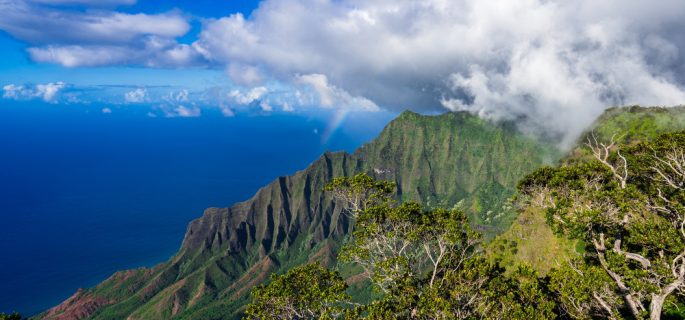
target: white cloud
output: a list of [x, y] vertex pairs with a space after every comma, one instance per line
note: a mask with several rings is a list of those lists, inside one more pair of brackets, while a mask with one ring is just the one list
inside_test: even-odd
[[282, 110], [285, 112], [294, 112], [295, 110], [291, 105], [290, 103], [286, 102], [284, 102], [282, 106]]
[[49, 102], [54, 101], [55, 97], [59, 91], [65, 87], [65, 83], [61, 82], [56, 83], [40, 84], [36, 85], [36, 92], [44, 101]]
[[8, 84], [3, 87], [3, 98], [16, 100], [26, 95], [25, 90], [27, 89], [23, 86], [19, 86], [14, 84]]
[[2, 0], [0, 4], [0, 29], [29, 44], [28, 52], [33, 60], [37, 62], [61, 64], [68, 67], [114, 65], [141, 65], [149, 67], [169, 67], [186, 66], [196, 64], [199, 56], [196, 50], [188, 45], [178, 43], [175, 39], [184, 35], [190, 30], [190, 24], [177, 12], [156, 14], [126, 13], [108, 10], [75, 10], [53, 6], [65, 4], [76, 4], [88, 7], [124, 4], [134, 4], [136, 1], [116, 0], [99, 1], [81, 0], [44, 0], [27, 2], [22, 0]]
[[153, 37], [149, 37], [140, 41], [140, 47], [133, 46], [103, 45], [62, 45], [38, 47], [32, 47], [27, 49], [33, 61], [37, 62], [59, 64], [66, 67], [90, 67], [112, 65], [140, 65], [148, 67], [178, 67], [196, 64], [197, 54], [189, 45], [175, 43], [175, 41]]
[[315, 90], [322, 105], [373, 104], [396, 110], [409, 108], [420, 111], [467, 110], [496, 119], [511, 120], [528, 119], [525, 126], [564, 135], [567, 142], [607, 106], [629, 104], [679, 104], [685, 102], [685, 56], [685, 38], [680, 35], [685, 27], [685, 2], [678, 0], [620, 0], [594, 1], [532, 0], [510, 1], [486, 0], [365, 1], [353, 0], [266, 0], [248, 18], [238, 14], [207, 22], [194, 48], [206, 59], [216, 64], [258, 67], [261, 77], [274, 78], [294, 86], [305, 84]]
[[148, 94], [146, 89], [142, 88], [138, 88], [136, 89], [125, 93], [124, 97], [124, 101], [127, 103], [140, 103], [148, 101]]
[[101, 112], [104, 114], [110, 114], [112, 113], [112, 109], [107, 107], [103, 107], [105, 108], [102, 108]]
[[77, 5], [100, 6], [125, 5], [132, 5], [136, 3], [136, 0], [28, 0], [28, 2], [53, 5]]
[[273, 111], [273, 107], [266, 101], [261, 101], [259, 105], [262, 111], [266, 112], [270, 112]]
[[[319, 105], [329, 108], [375, 110], [379, 107], [396, 110], [408, 108], [421, 111], [467, 110], [491, 119], [523, 121], [525, 128], [563, 135], [567, 142], [608, 106], [629, 104], [662, 105], [685, 103], [685, 39], [681, 32], [685, 27], [685, 3], [681, 0], [604, 0], [526, 0], [510, 1], [488, 0], [426, 0], [422, 1], [370, 0], [264, 0], [248, 18], [239, 13], [218, 19], [205, 19], [199, 37], [192, 45], [180, 44], [176, 39], [188, 32], [190, 25], [181, 13], [142, 14], [124, 13], [101, 7], [96, 10], [75, 10], [54, 4], [80, 4], [89, 8], [94, 0], [0, 0], [0, 29], [29, 44], [29, 53], [34, 61], [60, 64], [66, 66], [139, 65], [150, 67], [186, 67], [206, 63], [223, 70], [240, 89], [231, 88], [201, 95], [211, 98], [226, 115], [232, 115], [236, 106], [265, 103], [271, 107], [281, 105], [283, 110]], [[4, 96], [19, 95], [22, 89], [5, 90]], [[130, 0], [106, 0], [115, 5], [124, 5]]]
[[230, 63], [226, 70], [228, 77], [233, 80], [233, 82], [240, 85], [253, 86], [259, 84], [264, 80], [261, 71], [257, 67], [236, 63]]
[[219, 106], [221, 112], [224, 117], [233, 117], [235, 116], [235, 112], [230, 106], [223, 104], [225, 103], [220, 103]]
[[309, 74], [305, 75], [301, 75], [296, 78], [299, 83], [310, 86], [318, 95], [320, 105], [324, 107], [337, 107], [347, 109], [358, 109], [368, 111], [375, 111], [379, 110], [378, 106], [370, 100], [363, 97], [355, 96], [350, 95], [348, 92], [330, 84], [329, 83], [326, 75], [320, 74]]
[[245, 92], [238, 90], [233, 90], [228, 94], [230, 98], [239, 104], [246, 105], [258, 100], [262, 98], [266, 94], [270, 91], [264, 86], [260, 86], [251, 89]]
[[106, 44], [126, 44], [141, 37], [155, 36], [169, 39], [182, 36], [188, 32], [190, 26], [183, 17], [176, 13], [148, 14], [139, 13], [133, 14], [110, 11], [89, 11], [61, 10], [56, 8], [32, 5], [18, 0], [3, 0], [0, 4], [4, 14], [0, 16], [0, 28], [6, 31], [15, 37], [32, 44]]
[[189, 93], [187, 89], [182, 89], [176, 92], [172, 91], [163, 99], [170, 101], [181, 102], [186, 102], [190, 101], [189, 97]]
[[67, 85], [63, 82], [58, 82], [52, 83], [30, 85], [19, 85], [11, 84], [3, 86], [3, 98], [17, 100], [24, 100], [41, 99], [46, 102], [51, 103], [55, 103], [58, 95]]
[[201, 116], [201, 109], [196, 106], [192, 106], [188, 107], [181, 105], [179, 105], [169, 109], [164, 109], [166, 117], [197, 117]]

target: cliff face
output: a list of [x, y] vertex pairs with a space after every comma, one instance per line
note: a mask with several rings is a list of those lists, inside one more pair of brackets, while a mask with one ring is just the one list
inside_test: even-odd
[[117, 273], [94, 288], [80, 291], [67, 301], [43, 314], [39, 318], [60, 319], [67, 315], [78, 315], [71, 318], [115, 319], [219, 319], [235, 317], [247, 299], [251, 287], [267, 279], [270, 272], [281, 272], [310, 260], [334, 263], [337, 250], [353, 223], [322, 188], [333, 177], [365, 172], [379, 178], [397, 182], [399, 201], [416, 200], [427, 206], [452, 206], [462, 200], [470, 213], [472, 223], [490, 235], [503, 230], [514, 217], [501, 209], [507, 198], [512, 195], [519, 179], [544, 163], [554, 161], [557, 157], [553, 149], [520, 135], [505, 126], [494, 125], [464, 113], [450, 113], [439, 116], [426, 116], [405, 112], [387, 126], [377, 139], [351, 154], [341, 152], [324, 154], [307, 168], [288, 177], [281, 177], [259, 190], [253, 198], [229, 208], [211, 208], [189, 225], [181, 249], [172, 259], [153, 268], [132, 270]]

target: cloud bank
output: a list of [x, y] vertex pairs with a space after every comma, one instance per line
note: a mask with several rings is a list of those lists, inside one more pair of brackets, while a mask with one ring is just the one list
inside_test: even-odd
[[57, 98], [61, 91], [68, 86], [63, 82], [57, 82], [55, 83], [51, 83], [31, 85], [20, 85], [10, 84], [3, 86], [3, 98], [21, 101], [22, 100], [28, 100], [39, 99], [49, 103], [57, 103]]
[[396, 110], [408, 108], [420, 111], [466, 110], [494, 120], [525, 120], [527, 127], [563, 135], [567, 143], [608, 106], [629, 104], [670, 105], [685, 103], [683, 55], [685, 38], [679, 30], [685, 29], [685, 2], [668, 0], [646, 2], [637, 0], [577, 1], [534, 0], [506, 1], [487, 0], [369, 1], [267, 0], [248, 18], [238, 14], [208, 22], [194, 46], [209, 62], [228, 66], [231, 77], [233, 66], [246, 66], [286, 81], [310, 83], [320, 94], [322, 105], [328, 104], [330, 95], [320, 84], [337, 88], [347, 97], [360, 97], [373, 104]]
[[[223, 18], [205, 20], [198, 38], [191, 44], [179, 44], [176, 39], [187, 32], [189, 24], [180, 13], [134, 14], [111, 11], [73, 11], [57, 9], [35, 2], [90, 2], [41, 0], [34, 1], [0, 0], [0, 28], [32, 45], [28, 52], [35, 61], [61, 64], [66, 66], [141, 65], [152, 67], [182, 67], [199, 65], [226, 70], [226, 74], [238, 88], [216, 95], [215, 99], [229, 116], [233, 110], [224, 103], [253, 104], [265, 110], [288, 110], [309, 104], [317, 104], [323, 107], [366, 110], [388, 109], [433, 112], [467, 110], [488, 119], [520, 121], [526, 129], [560, 136], [566, 144], [608, 106], [636, 104], [649, 105], [673, 105], [685, 103], [685, 34], [685, 3], [681, 0], [608, 0], [599, 2], [590, 0], [425, 0], [421, 1], [367, 0], [264, 0], [251, 15], [235, 14]], [[111, 0], [121, 6], [130, 1]]]

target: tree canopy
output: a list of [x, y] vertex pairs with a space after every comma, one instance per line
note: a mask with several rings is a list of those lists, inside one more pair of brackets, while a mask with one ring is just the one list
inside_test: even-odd
[[[532, 269], [523, 267], [508, 275], [495, 261], [485, 259], [480, 248], [480, 235], [471, 228], [463, 210], [438, 208], [427, 210], [412, 201], [397, 205], [390, 198], [395, 184], [375, 181], [366, 174], [337, 178], [325, 188], [354, 213], [355, 227], [351, 237], [340, 252], [340, 263], [350, 263], [360, 267], [363, 275], [382, 296], [366, 304], [352, 304], [344, 293], [344, 284], [337, 273], [310, 265], [296, 268], [282, 276], [274, 276], [271, 283], [253, 290], [253, 301], [248, 308], [247, 319], [280, 319], [289, 318], [328, 319], [332, 318], [345, 319], [467, 319], [476, 318], [499, 319], [506, 317], [517, 319], [546, 319], [553, 315], [555, 303], [548, 298], [546, 287]], [[335, 290], [321, 290], [322, 276], [330, 282]], [[310, 297], [318, 297], [314, 302]]]
[[0, 320], [21, 320], [23, 319], [21, 315], [19, 313], [15, 312], [10, 314], [0, 313]]
[[[554, 289], [562, 298], [562, 307], [571, 316], [577, 318], [602, 316], [608, 318], [624, 317], [660, 319], [666, 302], [676, 305], [682, 302], [685, 283], [685, 143], [685, 133], [664, 134], [652, 141], [625, 147], [616, 146], [612, 141], [603, 143], [589, 138], [587, 147], [595, 158], [591, 161], [558, 168], [541, 168], [519, 183], [519, 189], [529, 197], [531, 205], [540, 206], [546, 210], [548, 222], [556, 232], [582, 240], [588, 249], [583, 260], [571, 271], [559, 271], [554, 278]], [[583, 287], [586, 293], [576, 292]]]
[[365, 174], [336, 178], [325, 189], [348, 208], [355, 220], [354, 230], [339, 254], [339, 262], [359, 266], [381, 297], [366, 304], [353, 304], [345, 291], [346, 285], [337, 273], [315, 265], [299, 267], [282, 276], [275, 276], [270, 284], [255, 289], [253, 302], [247, 310], [253, 319], [309, 318], [324, 319], [504, 319], [598, 319], [661, 319], [665, 309], [677, 309], [685, 304], [685, 132], [660, 135], [654, 140], [622, 146], [612, 140], [603, 142], [590, 135], [586, 147], [591, 160], [576, 161], [559, 167], [540, 168], [523, 179], [518, 186], [517, 206], [524, 208], [534, 207], [546, 215], [547, 223], [557, 234], [579, 240], [585, 249], [581, 257], [566, 261], [543, 277], [525, 264], [509, 270], [502, 269], [497, 258], [483, 256], [481, 236], [471, 228], [464, 212], [458, 208], [448, 209], [438, 208], [427, 210], [415, 202], [395, 203], [390, 199], [395, 184], [375, 180]]

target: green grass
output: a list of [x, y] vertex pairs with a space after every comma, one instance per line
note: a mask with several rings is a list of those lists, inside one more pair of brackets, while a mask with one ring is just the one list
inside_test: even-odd
[[491, 258], [501, 258], [501, 264], [508, 270], [514, 270], [519, 264], [527, 264], [531, 266], [542, 275], [547, 274], [551, 269], [559, 266], [571, 258], [580, 255], [577, 241], [561, 238], [555, 235], [547, 224], [544, 213], [536, 209], [528, 208], [519, 215], [509, 230], [495, 238], [488, 246], [486, 251]]

